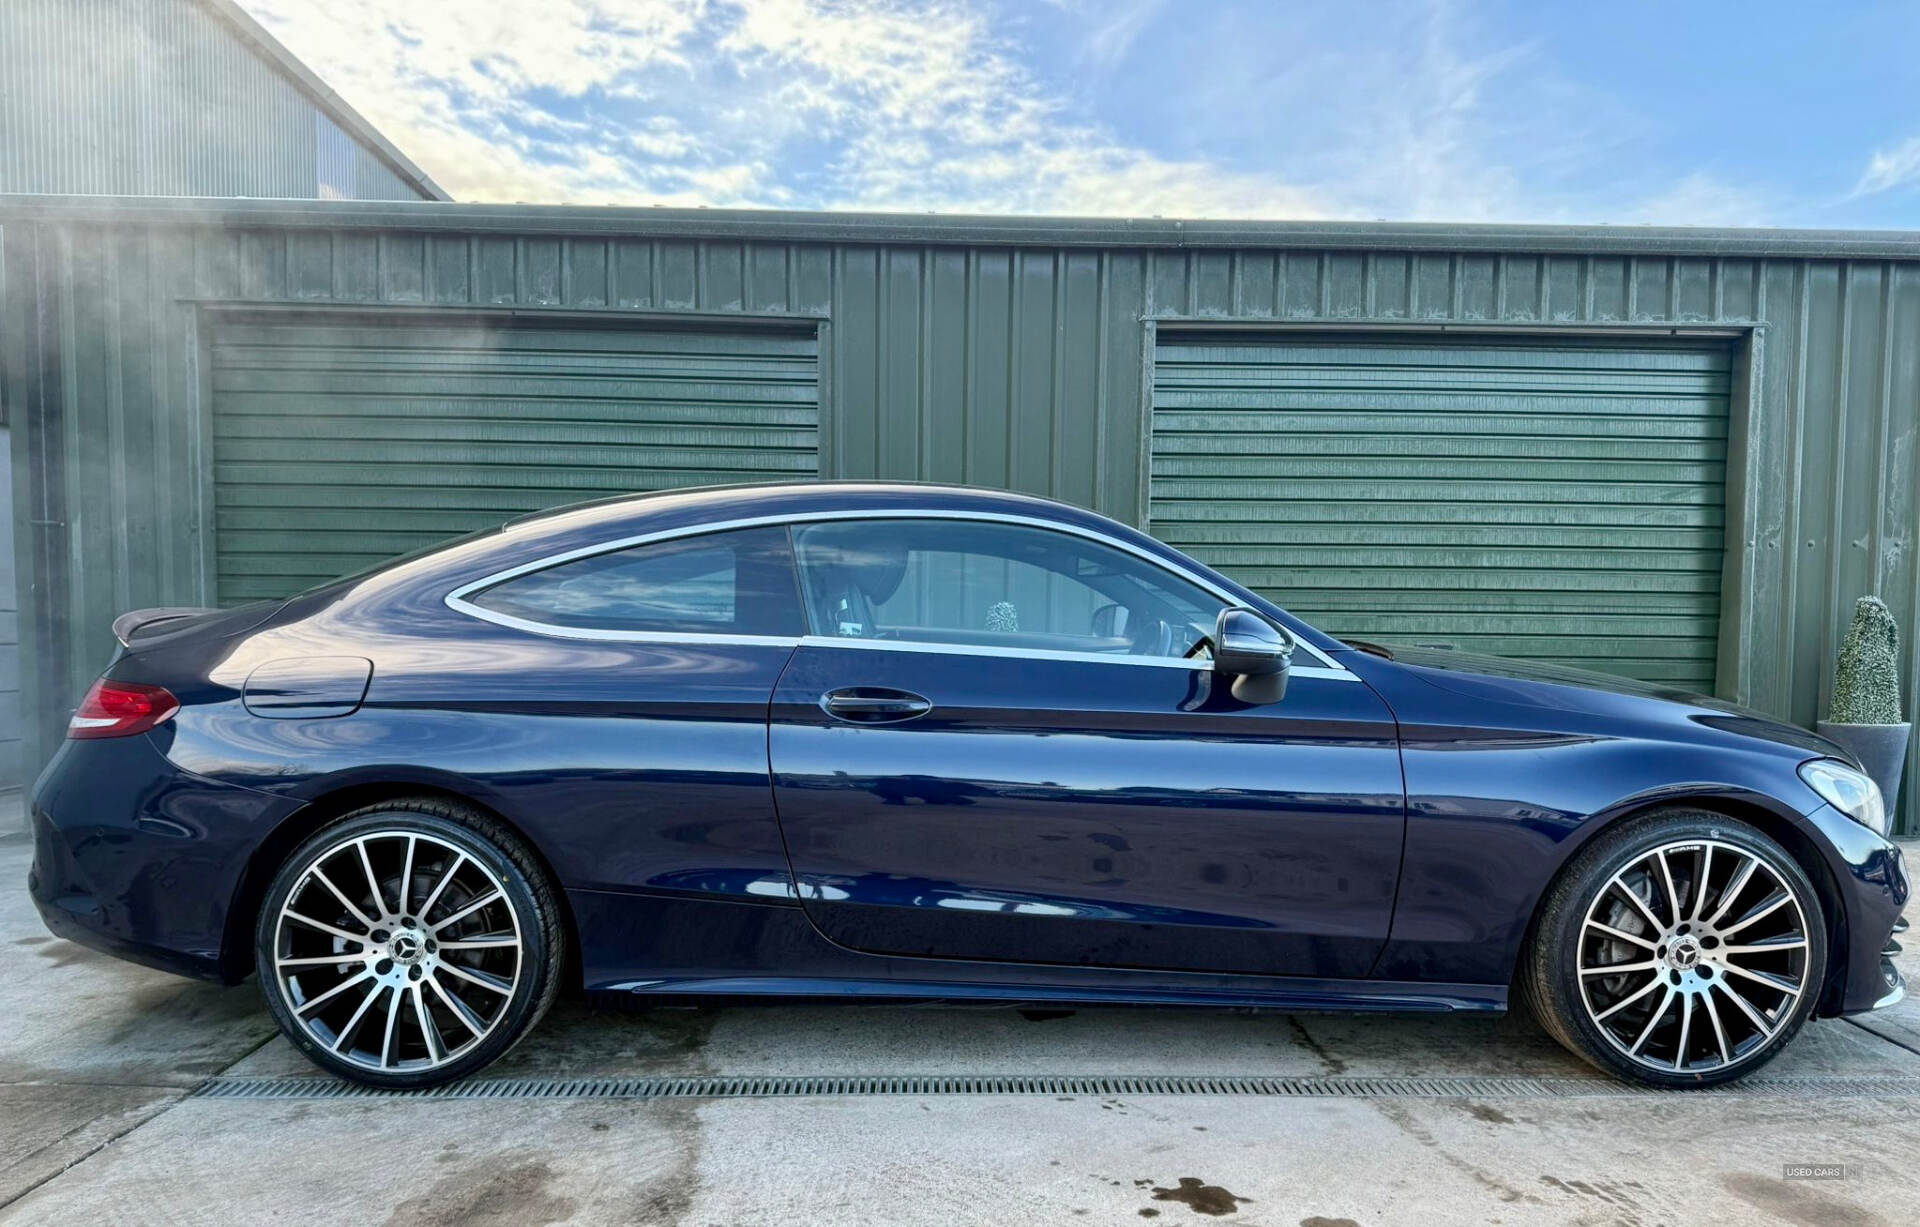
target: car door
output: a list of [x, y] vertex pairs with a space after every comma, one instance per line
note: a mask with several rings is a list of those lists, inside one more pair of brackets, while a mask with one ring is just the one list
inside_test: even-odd
[[1393, 717], [1367, 685], [1303, 649], [1283, 699], [1263, 706], [1238, 701], [1194, 653], [1227, 601], [1210, 589], [1120, 545], [1034, 521], [902, 517], [795, 525], [795, 551], [813, 632], [796, 651], [774, 692], [769, 743], [776, 807], [804, 908], [827, 937], [851, 948], [893, 955], [1329, 977], [1364, 976], [1387, 938], [1403, 839], [1404, 801]]

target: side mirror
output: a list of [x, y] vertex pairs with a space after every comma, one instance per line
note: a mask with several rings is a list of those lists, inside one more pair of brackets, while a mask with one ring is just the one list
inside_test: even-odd
[[1235, 698], [1248, 703], [1262, 704], [1280, 701], [1285, 693], [1295, 641], [1288, 632], [1250, 609], [1231, 607], [1220, 612], [1213, 640], [1214, 671], [1216, 675], [1232, 678], [1231, 689]]

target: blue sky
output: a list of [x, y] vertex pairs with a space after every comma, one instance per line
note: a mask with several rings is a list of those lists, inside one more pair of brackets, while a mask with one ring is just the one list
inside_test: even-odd
[[459, 199], [1012, 213], [1920, 228], [1920, 4], [1743, 3], [1265, 2], [1254, 0], [250, 0], [242, 3]]

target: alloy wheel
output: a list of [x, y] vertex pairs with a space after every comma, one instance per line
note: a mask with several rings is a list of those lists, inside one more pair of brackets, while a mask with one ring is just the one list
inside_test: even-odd
[[500, 879], [473, 854], [444, 839], [416, 831], [374, 831], [354, 835], [326, 847], [305, 864], [275, 919], [272, 953], [275, 982], [290, 1015], [312, 1040], [352, 1065], [384, 1073], [431, 1071], [458, 1059], [493, 1032], [506, 1017], [525, 967], [522, 921]]
[[1724, 1070], [1758, 1055], [1790, 1023], [1807, 988], [1809, 944], [1805, 913], [1791, 884], [1779, 870], [1755, 852], [1718, 840], [1673, 841], [1640, 854], [1605, 881], [1586, 908], [1578, 941], [1579, 989], [1589, 1020], [1622, 1055], [1645, 1068], [1671, 1074]]

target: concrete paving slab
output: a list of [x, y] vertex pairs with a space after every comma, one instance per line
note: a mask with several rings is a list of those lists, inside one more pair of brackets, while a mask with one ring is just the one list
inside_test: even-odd
[[34, 1085], [0, 1085], [0, 1207], [75, 1164], [167, 1108], [181, 1097], [182, 1091], [135, 1087], [38, 1084]]
[[[957, 1098], [640, 1102], [351, 1101], [324, 1103], [188, 1101], [11, 1206], [4, 1220], [27, 1225], [164, 1217], [178, 1223], [285, 1221], [385, 1224], [608, 1222], [722, 1224], [1172, 1223], [1349, 1224], [1782, 1223], [1871, 1225], [1909, 1222], [1920, 1182], [1909, 1156], [1920, 1139], [1920, 1108], [1911, 1102], [1676, 1095], [1559, 1101]], [[1785, 1179], [1786, 1163], [1844, 1164], [1844, 1180]]]

